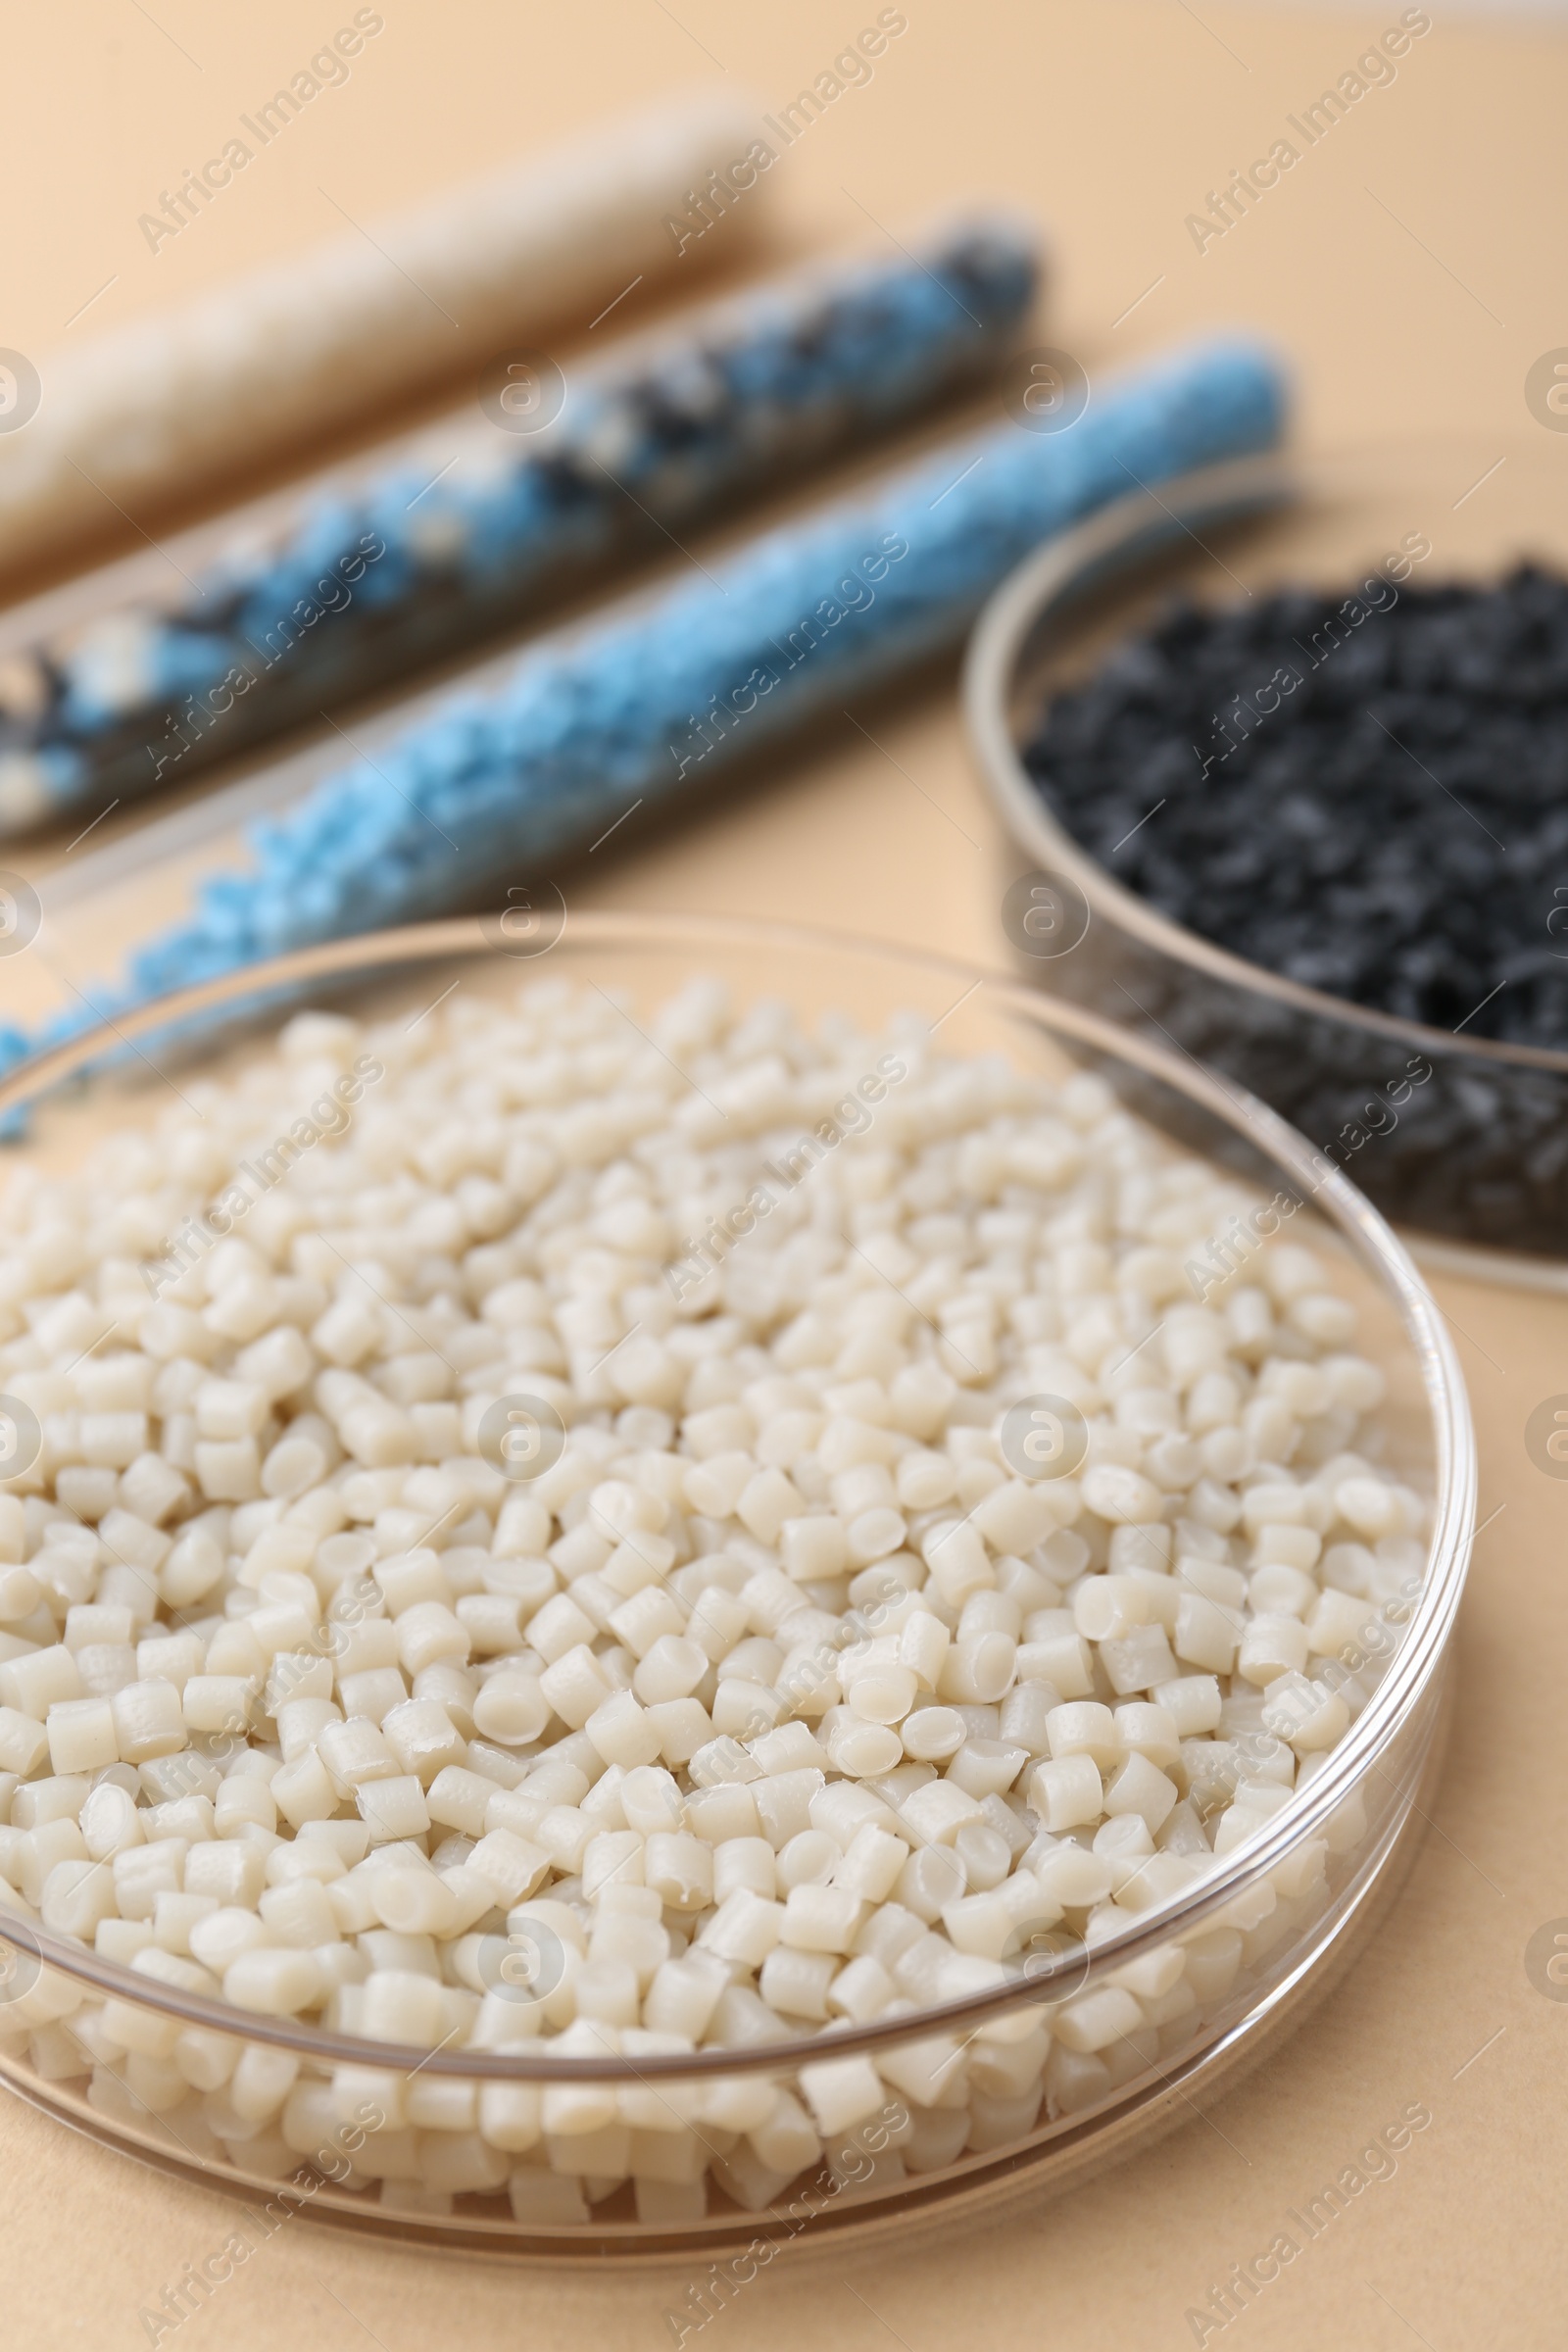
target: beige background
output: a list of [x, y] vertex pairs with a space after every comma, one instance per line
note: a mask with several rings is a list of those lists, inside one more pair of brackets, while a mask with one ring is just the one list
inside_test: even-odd
[[[781, 2264], [707, 2335], [715, 2352], [813, 2343], [930, 2352], [956, 2337], [1010, 2351], [1065, 2339], [1087, 2352], [1193, 2341], [1182, 2315], [1411, 2099], [1432, 2109], [1433, 2129], [1224, 2334], [1262, 2351], [1538, 2346], [1561, 2339], [1568, 2303], [1562, 2212], [1568, 2011], [1530, 1986], [1521, 1956], [1534, 1929], [1568, 1912], [1568, 1793], [1562, 1714], [1568, 1490], [1531, 1467], [1521, 1437], [1531, 1407], [1568, 1385], [1568, 1302], [1444, 1282], [1482, 1437], [1481, 1537], [1462, 1630], [1456, 1731], [1432, 1831], [1396, 1909], [1360, 1967], [1264, 2072], [1139, 2160], [1003, 2230], [793, 2273]], [[1466, 427], [1490, 444], [1541, 438], [1521, 397], [1528, 364], [1568, 337], [1562, 246], [1568, 41], [1544, 26], [1455, 20], [1433, 0], [1434, 29], [1239, 230], [1199, 257], [1182, 220], [1345, 69], [1399, 9], [1250, 11], [1211, 0], [907, 0], [908, 30], [780, 164], [777, 237], [786, 252], [869, 243], [956, 197], [1001, 195], [1052, 223], [1058, 257], [1049, 334], [1096, 370], [1204, 324], [1246, 319], [1275, 333], [1298, 369], [1301, 434], [1318, 443]], [[846, 1], [585, 0], [548, 13], [488, 0], [386, 0], [383, 36], [198, 225], [151, 256], [135, 218], [353, 14], [329, 0], [275, 0], [266, 12], [189, 0], [58, 0], [0, 31], [8, 265], [0, 342], [41, 355], [105, 280], [74, 336], [153, 308], [252, 262], [299, 250], [339, 224], [322, 188], [359, 220], [670, 87], [725, 72], [771, 108], [789, 100], [875, 12]], [[597, 905], [683, 906], [788, 915], [994, 959], [1000, 847], [961, 750], [950, 681], [941, 678], [879, 724], [881, 750], [827, 738], [757, 794], [645, 847], [632, 838], [579, 895]], [[414, 2352], [435, 2338], [466, 2347], [667, 2344], [662, 2281], [533, 2277], [350, 2244], [297, 2224], [166, 2343]], [[167, 2182], [0, 2101], [0, 2293], [17, 2349], [145, 2342], [136, 2310], [224, 2234], [224, 2202]]]

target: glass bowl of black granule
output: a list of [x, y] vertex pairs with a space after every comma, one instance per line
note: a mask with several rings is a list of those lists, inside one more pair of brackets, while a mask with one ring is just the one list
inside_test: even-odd
[[1012, 845], [1014, 875], [1002, 915], [1019, 965], [1043, 985], [1193, 1055], [1268, 1102], [1440, 1259], [1524, 1280], [1547, 1272], [1494, 1253], [1568, 1259], [1568, 447], [1543, 435], [1541, 447], [1437, 445], [1327, 458], [1248, 460], [1130, 497], [1029, 561], [997, 595], [976, 628], [965, 682], [970, 740]]

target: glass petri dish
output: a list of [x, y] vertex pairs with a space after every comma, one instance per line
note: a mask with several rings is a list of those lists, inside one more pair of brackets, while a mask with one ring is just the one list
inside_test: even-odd
[[1091, 675], [1115, 644], [1151, 626], [1173, 596], [1222, 608], [1288, 584], [1349, 590], [1402, 548], [1427, 548], [1397, 573], [1428, 586], [1448, 580], [1492, 582], [1525, 558], [1568, 569], [1568, 524], [1559, 449], [1434, 444], [1315, 458], [1269, 458], [1192, 474], [1154, 494], [1139, 492], [1028, 561], [993, 598], [971, 640], [964, 690], [970, 747], [1013, 851], [1015, 871], [1056, 881], [1087, 923], [1068, 953], [1043, 955], [1012, 926], [1017, 967], [1051, 990], [1203, 1061], [1271, 1104], [1349, 1174], [1386, 1216], [1409, 1231], [1423, 1261], [1497, 1280], [1568, 1287], [1568, 1161], [1559, 1145], [1568, 1106], [1568, 1054], [1456, 1035], [1377, 1012], [1275, 975], [1164, 917], [1084, 851], [1049, 808], [1021, 757], [1053, 697]]
[[[735, 2288], [781, 2253], [971, 2218], [1066, 2185], [1179, 2122], [1235, 2070], [1254, 2062], [1325, 1992], [1373, 1928], [1410, 1859], [1441, 1754], [1449, 1647], [1474, 1525], [1475, 1460], [1467, 1398], [1443, 1321], [1408, 1255], [1370, 1204], [1263, 1104], [1089, 1013], [997, 975], [877, 944], [702, 918], [578, 914], [564, 929], [459, 920], [318, 948], [172, 997], [29, 1065], [0, 1089], [0, 1117], [28, 1119], [12, 1165], [69, 1169], [106, 1133], [152, 1128], [170, 1097], [145, 1049], [177, 1085], [238, 1077], [302, 1004], [406, 1023], [448, 990], [503, 1001], [540, 969], [608, 991], [636, 1017], [699, 974], [725, 980], [738, 1006], [781, 999], [808, 1022], [838, 1010], [869, 1025], [911, 1013], [942, 1029], [945, 1052], [1001, 1055], [1021, 1071], [1057, 1080], [1089, 1068], [1167, 1134], [1298, 1202], [1290, 1231], [1329, 1260], [1335, 1287], [1359, 1309], [1361, 1346], [1386, 1373], [1386, 1466], [1428, 1500], [1420, 1592], [1389, 1607], [1359, 1713], [1317, 1775], [1197, 1885], [1145, 1904], [1092, 1947], [1046, 1929], [1003, 1984], [900, 2016], [767, 2042], [637, 2059], [401, 2044], [247, 2010], [145, 1977], [11, 1911], [0, 1911], [0, 2079], [19, 2096], [108, 2145], [263, 2207], [447, 2251], [479, 2250], [559, 2265], [705, 2260]], [[297, 2073], [281, 2118], [248, 2130], [161, 2063], [190, 2034], [279, 2057]], [[782, 2086], [801, 2087], [820, 2123], [824, 2153], [796, 2178], [745, 2160], [744, 2136]], [[557, 2168], [561, 2146], [508, 2121], [537, 2093], [591, 2115], [596, 2170]], [[550, 1967], [539, 1939], [506, 1937], [486, 1983], [533, 2000]]]

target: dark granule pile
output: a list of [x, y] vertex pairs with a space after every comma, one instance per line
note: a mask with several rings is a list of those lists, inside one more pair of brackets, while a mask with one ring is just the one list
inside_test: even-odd
[[1209, 941], [1287, 977], [1364, 1005], [1475, 1037], [1568, 1050], [1568, 581], [1526, 566], [1495, 587], [1399, 585], [1380, 571], [1347, 597], [1291, 590], [1218, 612], [1184, 603], [1053, 705], [1025, 759], [1047, 803], [1071, 835], [1128, 888]]

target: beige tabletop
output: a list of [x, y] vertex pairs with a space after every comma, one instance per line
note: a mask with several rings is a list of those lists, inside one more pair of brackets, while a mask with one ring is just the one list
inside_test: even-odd
[[[1141, 2157], [1004, 2228], [801, 2268], [784, 2259], [707, 2333], [716, 2352], [829, 2342], [841, 2352], [1072, 2344], [1080, 2352], [1194, 2342], [1186, 2313], [1410, 2101], [1430, 2108], [1433, 2126], [1224, 2332], [1262, 2351], [1544, 2346], [1563, 2340], [1568, 2306], [1562, 2182], [1568, 2152], [1568, 2005], [1542, 1997], [1523, 1966], [1530, 1935], [1568, 1912], [1567, 1489], [1532, 1467], [1521, 1435], [1533, 1405], [1568, 1386], [1568, 1299], [1442, 1280], [1482, 1440], [1481, 1533], [1460, 1634], [1459, 1693], [1446, 1771], [1419, 1859], [1366, 1957], [1264, 2069]], [[1227, 6], [1207, 0], [907, 0], [907, 30], [783, 158], [775, 203], [783, 251], [873, 244], [956, 198], [998, 195], [1050, 223], [1057, 254], [1048, 331], [1095, 371], [1205, 325], [1246, 320], [1274, 334], [1298, 370], [1300, 436], [1317, 443], [1462, 428], [1496, 448], [1539, 435], [1522, 395], [1529, 364], [1568, 338], [1560, 225], [1568, 215], [1568, 40], [1534, 20], [1482, 24], [1432, 0], [1430, 30], [1236, 230], [1200, 252], [1185, 219], [1344, 72], [1400, 10]], [[196, 232], [149, 254], [135, 219], [258, 96], [287, 77], [353, 11], [294, 0], [252, 11], [206, 0], [65, 0], [10, 15], [4, 32], [7, 345], [30, 351], [157, 307], [252, 263], [300, 250], [337, 225], [332, 199], [360, 220], [679, 85], [727, 77], [773, 109], [810, 81], [874, 12], [824, 0], [743, 7], [712, 0], [586, 0], [551, 12], [489, 0], [385, 0], [385, 37]], [[749, 795], [642, 845], [631, 826], [582, 903], [720, 910], [804, 919], [998, 961], [999, 839], [962, 750], [950, 676], [882, 710], [875, 746], [845, 727]], [[396, 2351], [669, 2345], [667, 2279], [537, 2275], [351, 2242], [297, 2221], [164, 2343]], [[10, 2101], [0, 2101], [0, 2327], [16, 2352], [147, 2343], [139, 2312], [226, 2234], [224, 2199], [143, 2171]], [[151, 512], [113, 527], [122, 550], [166, 521]]]

